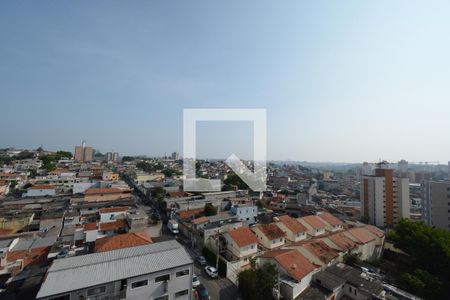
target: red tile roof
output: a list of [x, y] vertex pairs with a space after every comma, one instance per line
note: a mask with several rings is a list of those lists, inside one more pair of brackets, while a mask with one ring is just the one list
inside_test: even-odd
[[257, 237], [255, 235], [248, 227], [240, 227], [240, 228], [232, 230], [230, 230], [227, 232], [238, 246], [240, 247], [244, 247], [249, 245], [258, 243]]
[[315, 256], [320, 259], [323, 263], [327, 264], [330, 262], [340, 254], [330, 247], [324, 242], [321, 240], [313, 240], [302, 245], [305, 248]]
[[375, 235], [374, 235], [368, 230], [364, 227], [354, 227], [356, 228], [349, 229], [348, 232], [349, 233], [353, 236], [360, 242], [365, 244], [374, 240], [375, 240]]
[[289, 250], [276, 250], [267, 252], [260, 257], [265, 258], [272, 258], [293, 278], [298, 281], [299, 281], [307, 275], [314, 271], [315, 269], [314, 265], [307, 260], [299, 251], [295, 250]]
[[264, 224], [256, 226], [269, 240], [272, 240], [284, 237], [285, 235], [283, 231], [276, 225], [273, 223], [269, 224]]
[[99, 225], [99, 230], [101, 231], [105, 231], [118, 230], [126, 227], [124, 219], [118, 219], [113, 222], [109, 222], [101, 223]]
[[348, 251], [355, 248], [357, 245], [354, 241], [347, 237], [344, 233], [340, 232], [340, 233], [333, 234], [327, 237], [343, 251]]
[[105, 194], [118, 193], [122, 193], [124, 190], [117, 188], [90, 188], [92, 189], [87, 189], [85, 192], [85, 194]]
[[203, 209], [192, 209], [194, 210], [182, 211], [178, 211], [179, 219], [183, 220], [184, 219], [188, 219], [196, 215], [200, 215], [203, 211]]
[[111, 207], [107, 208], [103, 208], [99, 209], [99, 212], [102, 213], [106, 213], [121, 212], [126, 211], [130, 208], [126, 207]]
[[364, 227], [368, 230], [373, 234], [374, 234], [380, 238], [384, 237], [385, 235], [385, 233], [380, 229], [372, 225], [367, 225]]
[[307, 230], [307, 228], [296, 219], [291, 217], [287, 215], [284, 215], [277, 218], [280, 220], [281, 224], [282, 223], [291, 231], [295, 234], [298, 233], [306, 232]]
[[204, 216], [197, 218], [191, 221], [191, 223], [195, 224], [196, 225], [208, 222], [209, 220], [209, 218], [205, 216]]
[[93, 223], [88, 223], [83, 225], [83, 227], [85, 231], [90, 230], [96, 230], [97, 228], [97, 223], [95, 222], [91, 222]]
[[338, 225], [342, 225], [343, 223], [343, 222], [331, 214], [327, 212], [324, 212], [320, 214], [319, 213], [318, 217], [324, 220], [328, 223], [333, 226]]
[[102, 238], [95, 241], [95, 245], [94, 252], [104, 252], [119, 249], [138, 246], [144, 245], [152, 243], [151, 239], [146, 233], [142, 232], [132, 233], [120, 234], [115, 236]]
[[29, 188], [29, 189], [36, 190], [54, 189], [55, 189], [55, 186], [53, 185], [47, 185], [44, 184], [40, 185], [35, 185]]
[[309, 215], [311, 216], [307, 216], [300, 218], [302, 219], [312, 227], [315, 229], [321, 229], [326, 228], [326, 224], [318, 217], [314, 215]]

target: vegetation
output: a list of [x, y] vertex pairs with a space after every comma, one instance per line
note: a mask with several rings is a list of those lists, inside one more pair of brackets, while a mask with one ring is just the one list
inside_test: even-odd
[[158, 202], [160, 208], [164, 208], [164, 206], [163, 204], [166, 193], [166, 191], [161, 187], [156, 187], [152, 192], [152, 197], [153, 197], [157, 200], [157, 204]]
[[216, 215], [217, 213], [217, 208], [212, 205], [211, 203], [207, 203], [204, 208], [204, 210], [205, 216], [209, 216]]
[[393, 241], [395, 247], [400, 249], [410, 255], [414, 261], [415, 270], [412, 272], [406, 272], [401, 275], [399, 282], [402, 288], [427, 299], [435, 299], [444, 296], [450, 292], [450, 287], [441, 284], [445, 282], [450, 282], [450, 232], [440, 229], [428, 226], [421, 222], [412, 222], [408, 220], [401, 220], [392, 232], [387, 237]]
[[263, 200], [259, 199], [258, 201], [257, 199], [256, 206], [259, 208], [257, 209], [261, 209], [264, 208], [264, 204]]
[[360, 264], [361, 260], [360, 262], [359, 254], [352, 254], [348, 253], [344, 255], [343, 260], [344, 258], [344, 263], [350, 266], [355, 266], [359, 264]]
[[238, 187], [238, 189], [248, 189], [248, 185], [237, 175], [233, 173], [229, 175], [228, 175], [224, 182], [225, 185], [233, 185]]
[[267, 264], [262, 267], [255, 269], [248, 269], [241, 272], [238, 274], [239, 289], [244, 300], [263, 299], [267, 299], [271, 298], [273, 287], [275, 286], [277, 279], [277, 272], [275, 266], [271, 264]]
[[57, 151], [56, 153], [47, 155], [42, 155], [38, 158], [42, 161], [43, 165], [43, 168], [47, 170], [47, 171], [51, 171], [55, 169], [56, 162], [64, 158], [70, 158], [72, 157], [72, 153], [67, 151]]

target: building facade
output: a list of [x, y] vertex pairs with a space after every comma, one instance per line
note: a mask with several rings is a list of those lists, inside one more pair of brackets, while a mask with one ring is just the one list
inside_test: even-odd
[[362, 177], [361, 184], [361, 191], [360, 195], [361, 199], [361, 216], [371, 224], [381, 227], [391, 227], [395, 225], [400, 218], [410, 218], [409, 189], [409, 178], [395, 177], [392, 169], [386, 167], [381, 164], [375, 169], [374, 175], [366, 175]]
[[87, 144], [83, 141], [82, 145], [80, 146], [76, 146], [75, 149], [75, 153], [74, 157], [75, 161], [82, 162], [91, 162], [93, 159], [93, 148], [85, 145]]
[[450, 181], [425, 181], [422, 185], [422, 193], [423, 205], [422, 218], [425, 223], [430, 226], [435, 226], [443, 229], [450, 230]]

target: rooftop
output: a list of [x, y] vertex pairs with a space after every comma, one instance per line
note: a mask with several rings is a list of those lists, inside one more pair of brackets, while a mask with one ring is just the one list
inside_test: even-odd
[[102, 252], [114, 250], [131, 247], [139, 246], [153, 243], [151, 239], [147, 234], [143, 232], [132, 233], [120, 234], [116, 236], [102, 238], [95, 241], [95, 247], [94, 252], [99, 253], [97, 252]]
[[304, 221], [308, 224], [315, 229], [321, 229], [326, 228], [326, 224], [317, 216], [313, 215], [308, 216], [302, 217], [303, 221]]
[[267, 258], [271, 258], [275, 259], [280, 266], [294, 279], [300, 281], [304, 277], [310, 273], [315, 270], [314, 265], [307, 260], [299, 251], [295, 250], [290, 250], [287, 249], [283, 250], [276, 250], [267, 252], [260, 257]]
[[105, 194], [118, 193], [122, 193], [123, 191], [122, 189], [116, 188], [90, 188], [92, 189], [87, 189], [85, 192], [86, 195], [95, 194]]
[[112, 207], [108, 208], [103, 208], [99, 209], [99, 212], [102, 213], [107, 213], [122, 212], [126, 211], [130, 208], [126, 207]]
[[331, 214], [327, 212], [323, 212], [319, 214], [318, 217], [322, 219], [328, 223], [333, 226], [340, 225], [344, 224], [343, 223], [343, 222]]
[[36, 298], [41, 298], [81, 289], [106, 283], [134, 277], [169, 269], [180, 266], [191, 264], [192, 260], [183, 247], [174, 240], [152, 244], [110, 251], [79, 256], [55, 260], [49, 269], [46, 278], [41, 287]]
[[307, 230], [307, 228], [296, 219], [291, 217], [287, 215], [284, 215], [279, 217], [278, 218], [282, 224], [283, 223], [288, 229], [294, 233], [299, 233], [306, 232]]
[[259, 241], [257, 239], [256, 237], [252, 231], [247, 227], [240, 227], [240, 228], [228, 231], [228, 233], [234, 241], [239, 247], [244, 247], [248, 245], [255, 244]]
[[284, 237], [285, 235], [283, 231], [276, 225], [273, 223], [269, 224], [262, 224], [255, 227], [256, 228], [257, 228], [265, 235], [266, 235], [269, 240], [272, 240]]
[[375, 239], [375, 235], [372, 234], [369, 230], [364, 227], [354, 227], [356, 228], [349, 229], [347, 232], [351, 234], [354, 237], [360, 242], [365, 244]]

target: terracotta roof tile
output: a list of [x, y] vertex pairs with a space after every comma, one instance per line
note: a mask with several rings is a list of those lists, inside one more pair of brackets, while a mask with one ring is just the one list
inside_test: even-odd
[[354, 249], [357, 245], [354, 241], [347, 237], [344, 233], [340, 232], [340, 233], [333, 234], [327, 237], [341, 249], [344, 251], [346, 251]]
[[324, 220], [331, 225], [342, 225], [343, 223], [343, 222], [331, 214], [327, 212], [324, 212], [320, 214], [319, 213], [318, 217]]
[[35, 185], [29, 188], [29, 189], [36, 190], [52, 189], [55, 189], [55, 186], [53, 185], [47, 185], [44, 184], [40, 185]]
[[95, 245], [94, 252], [104, 252], [119, 249], [138, 246], [144, 245], [152, 243], [151, 238], [147, 234], [143, 232], [133, 233], [120, 234], [115, 236], [102, 238], [95, 241]]
[[84, 224], [83, 227], [85, 231], [90, 230], [96, 230], [97, 228], [97, 224], [96, 222], [92, 222], [90, 223]]
[[282, 223], [291, 231], [295, 234], [298, 233], [306, 232], [307, 230], [307, 228], [296, 219], [291, 217], [287, 215], [284, 215], [277, 218], [280, 220], [281, 224]]
[[184, 219], [188, 219], [196, 215], [200, 215], [203, 211], [203, 209], [192, 209], [194, 210], [182, 211], [178, 211], [179, 219], [184, 220]]
[[307, 275], [315, 270], [314, 265], [307, 260], [299, 251], [295, 250], [289, 250], [280, 250], [268, 251], [260, 257], [267, 258], [272, 258], [293, 278], [298, 281], [299, 281]]
[[375, 240], [375, 235], [370, 232], [369, 230], [364, 227], [354, 227], [356, 228], [349, 229], [348, 232], [349, 233], [353, 236], [360, 242], [365, 244], [371, 241]]
[[368, 230], [373, 234], [374, 234], [380, 238], [384, 237], [385, 235], [385, 233], [380, 229], [372, 225], [367, 225], [364, 227]]
[[126, 207], [110, 207], [108, 208], [103, 208], [99, 209], [99, 212], [102, 213], [106, 213], [119, 212], [123, 212], [128, 210], [130, 208]]
[[327, 264], [333, 260], [334, 258], [338, 257], [338, 253], [324, 242], [320, 240], [314, 240], [303, 244], [304, 249], [305, 248], [324, 263]]
[[276, 225], [273, 223], [269, 224], [263, 224], [256, 226], [264, 235], [266, 235], [269, 240], [272, 240], [284, 237], [285, 235], [283, 231]]
[[312, 227], [315, 229], [321, 229], [326, 228], [326, 224], [317, 216], [313, 215], [309, 215], [311, 216], [306, 216], [301, 218]]
[[92, 189], [87, 189], [85, 192], [85, 194], [103, 194], [118, 193], [122, 193], [124, 190], [117, 188], [90, 188]]
[[240, 247], [244, 247], [249, 245], [258, 243], [257, 237], [255, 235], [248, 227], [240, 227], [240, 228], [232, 230], [230, 230], [227, 232], [238, 246]]
[[204, 216], [197, 218], [191, 221], [191, 223], [195, 224], [196, 225], [208, 222], [209, 220], [209, 218], [205, 216]]
[[118, 219], [113, 222], [109, 222], [101, 223], [99, 225], [99, 230], [101, 231], [105, 231], [118, 230], [124, 228], [125, 228], [126, 224], [124, 219]]

